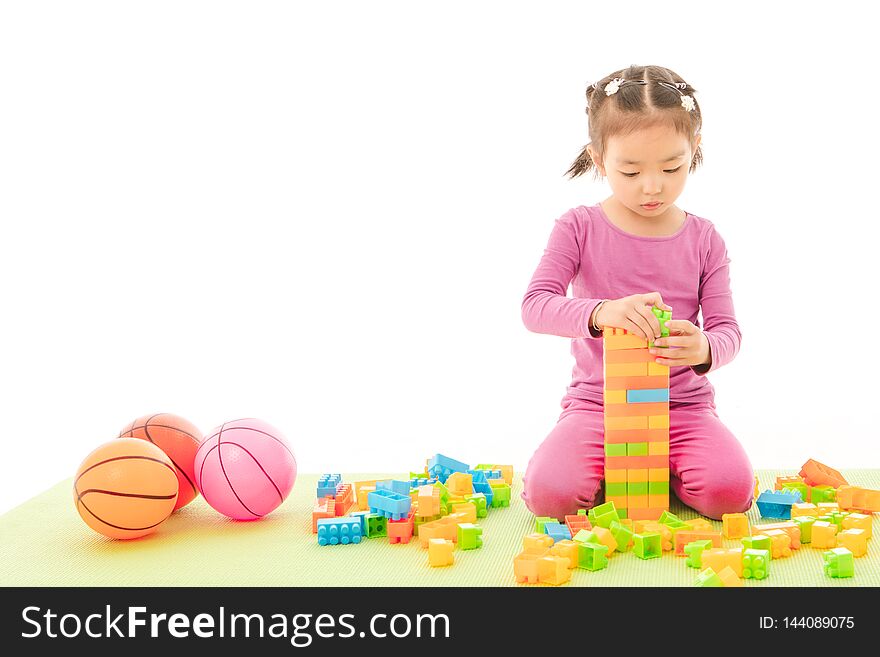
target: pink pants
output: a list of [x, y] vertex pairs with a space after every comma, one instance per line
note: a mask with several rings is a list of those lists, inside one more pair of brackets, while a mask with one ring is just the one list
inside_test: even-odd
[[[694, 403], [670, 403], [670, 490], [684, 503], [708, 518], [720, 519], [723, 513], [745, 512], [751, 507], [755, 483], [753, 469], [742, 446], [728, 428], [720, 421], [713, 401]], [[564, 515], [601, 503], [604, 461], [603, 405], [597, 402], [582, 400], [566, 396], [562, 401], [563, 410], [556, 425], [532, 456], [523, 479], [523, 498], [532, 514], [562, 519]]]

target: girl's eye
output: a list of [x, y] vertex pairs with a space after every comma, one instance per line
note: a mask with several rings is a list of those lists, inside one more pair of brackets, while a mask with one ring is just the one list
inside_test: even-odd
[[[633, 177], [639, 174], [635, 173], [625, 173], [621, 172], [623, 176], [629, 177]], [[680, 166], [675, 169], [671, 170], [664, 170], [664, 172], [669, 173], [674, 173], [678, 171], [681, 167], [682, 166]]]

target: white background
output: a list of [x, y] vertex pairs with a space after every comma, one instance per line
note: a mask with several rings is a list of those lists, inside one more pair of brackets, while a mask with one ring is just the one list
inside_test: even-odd
[[605, 183], [562, 176], [587, 140], [584, 92], [590, 82], [629, 64], [664, 64], [693, 84], [703, 111], [704, 167], [692, 175], [678, 205], [713, 222], [727, 242], [743, 349], [733, 362], [711, 376], [720, 415], [742, 441], [756, 467], [796, 469], [809, 457], [839, 468], [878, 466], [877, 400], [878, 358], [871, 331], [880, 327], [876, 296], [878, 181], [876, 17], [867, 3], [739, 3], [721, 11], [705, 3], [334, 2], [30, 2], [4, 3], [0, 12], [0, 274], [3, 285], [1, 513], [73, 474], [84, 457], [135, 417], [164, 410], [185, 416], [206, 431], [228, 419], [256, 415], [278, 426], [292, 442], [302, 472], [409, 471], [438, 451], [468, 462], [513, 463], [519, 471], [556, 421], [573, 364], [566, 338], [529, 333], [520, 320], [521, 299], [556, 219], [572, 206], [599, 202], [610, 193]]

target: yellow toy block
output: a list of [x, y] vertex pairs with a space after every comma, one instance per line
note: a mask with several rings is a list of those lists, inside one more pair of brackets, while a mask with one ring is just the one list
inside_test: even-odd
[[362, 481], [354, 482], [352, 485], [354, 492], [356, 505], [358, 510], [368, 510], [368, 493], [375, 491], [376, 480], [371, 480], [369, 481]]
[[737, 578], [742, 578], [742, 568], [743, 550], [741, 546], [737, 548], [711, 548], [702, 551], [700, 556], [701, 562], [701, 568], [711, 567], [716, 573], [727, 567], [731, 567]]
[[818, 508], [815, 504], [809, 503], [794, 503], [791, 508], [791, 516], [792, 518], [804, 516], [812, 516], [816, 517], [820, 515]]
[[832, 549], [837, 547], [837, 539], [836, 534], [838, 529], [836, 524], [823, 521], [816, 521], [813, 525], [811, 531], [812, 547], [819, 549]]
[[648, 455], [669, 455], [669, 443], [664, 441], [652, 441], [648, 443]]
[[694, 531], [699, 531], [710, 532], [714, 531], [713, 523], [701, 517], [683, 521], [692, 527]]
[[745, 537], [750, 535], [749, 522], [747, 516], [743, 513], [722, 514], [722, 532], [725, 538], [734, 539]]
[[627, 508], [633, 509], [644, 508], [649, 507], [648, 500], [648, 495], [627, 495]]
[[542, 553], [547, 551], [554, 543], [553, 538], [547, 534], [535, 533], [530, 533], [523, 538], [523, 547], [525, 552], [532, 553]]
[[765, 531], [765, 535], [771, 537], [771, 557], [774, 559], [782, 558], [791, 556], [791, 537], [784, 531], [777, 529]]
[[876, 512], [880, 511], [880, 491], [847, 485], [842, 485], [837, 490], [837, 501], [842, 509], [850, 509], [862, 511]]
[[463, 516], [463, 522], [472, 523], [477, 523], [477, 510], [475, 505], [469, 502], [464, 502], [462, 503], [452, 504], [452, 509], [454, 513], [461, 513]]
[[617, 404], [627, 404], [627, 390], [611, 390], [605, 389], [603, 398], [606, 405]]
[[627, 483], [628, 471], [627, 469], [617, 468], [619, 469], [605, 469], [605, 479], [606, 483]]
[[[624, 329], [613, 329], [607, 328], [603, 330], [603, 343], [605, 351], [625, 349], [647, 349], [647, 341], [635, 335], [626, 333]], [[616, 331], [613, 333], [608, 331]]]
[[649, 416], [648, 421], [648, 429], [669, 429], [669, 415], [667, 414], [665, 415], [655, 415]]
[[663, 551], [669, 551], [673, 549], [673, 536], [671, 530], [667, 525], [654, 521], [636, 521], [643, 523], [641, 532], [640, 530], [635, 533], [658, 533], [661, 537], [661, 547]]
[[431, 538], [428, 544], [429, 556], [429, 564], [433, 567], [452, 565], [454, 561], [453, 551], [454, 549], [454, 543], [450, 540], [439, 538]]
[[656, 482], [663, 481], [669, 481], [669, 468], [648, 468], [648, 480]]
[[578, 544], [572, 540], [567, 539], [563, 539], [556, 542], [550, 549], [550, 554], [558, 557], [562, 557], [568, 560], [568, 568], [576, 568], [578, 565]]
[[640, 468], [633, 468], [627, 470], [627, 483], [634, 483], [649, 482], [648, 474], [649, 475], [648, 469]]
[[470, 495], [474, 493], [473, 484], [473, 478], [471, 474], [459, 472], [454, 472], [448, 476], [445, 484], [449, 492], [453, 495], [460, 495], [458, 496]]
[[570, 580], [571, 576], [571, 571], [568, 566], [568, 559], [560, 556], [547, 555], [538, 559], [538, 578], [539, 582], [553, 585], [560, 585]]
[[619, 511], [628, 507], [628, 497], [624, 495], [616, 496], [610, 496], [606, 495], [605, 500], [607, 502], [614, 502], [615, 508]]
[[602, 527], [594, 527], [590, 530], [598, 537], [600, 543], [604, 544], [607, 548], [607, 555], [609, 556], [618, 548], [618, 544], [610, 530]]
[[539, 560], [548, 554], [546, 550], [542, 553], [523, 552], [514, 558], [514, 573], [517, 582], [538, 583], [539, 579]]
[[860, 529], [846, 529], [837, 534], [837, 546], [847, 548], [852, 552], [854, 557], [864, 556], [867, 551], [867, 537], [864, 530]]
[[648, 416], [612, 416], [604, 415], [604, 428], [607, 430], [633, 430], [648, 429]]
[[649, 494], [648, 499], [648, 507], [668, 510], [669, 506], [669, 496], [667, 493], [659, 494]]
[[438, 515], [441, 513], [441, 500], [439, 488], [432, 485], [419, 486], [418, 493], [418, 515], [424, 517]]
[[842, 519], [842, 529], [862, 529], [865, 533], [866, 538], [870, 539], [872, 535], [872, 517], [869, 515], [858, 513], [852, 513]]
[[635, 363], [605, 363], [605, 378], [615, 377], [638, 376], [648, 376], [648, 362], [637, 362]]
[[818, 515], [824, 515], [839, 512], [841, 508], [838, 503], [834, 502], [832, 503], [820, 503], [816, 505], [818, 509]]
[[649, 376], [661, 376], [669, 374], [669, 366], [656, 363], [655, 361], [649, 361], [647, 370]]
[[743, 587], [743, 583], [741, 579], [730, 566], [726, 566], [720, 570], [717, 574], [724, 587]]

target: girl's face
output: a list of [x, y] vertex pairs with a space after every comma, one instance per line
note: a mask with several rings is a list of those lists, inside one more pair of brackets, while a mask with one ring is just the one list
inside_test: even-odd
[[[597, 161], [591, 146], [589, 151], [600, 173], [606, 177], [616, 200], [636, 215], [647, 218], [661, 217], [671, 207], [683, 190], [693, 156], [688, 139], [667, 126], [653, 126], [625, 136], [612, 136], [608, 141], [604, 161]], [[694, 148], [699, 145], [701, 138], [698, 134]], [[645, 204], [660, 203], [654, 207]]]

